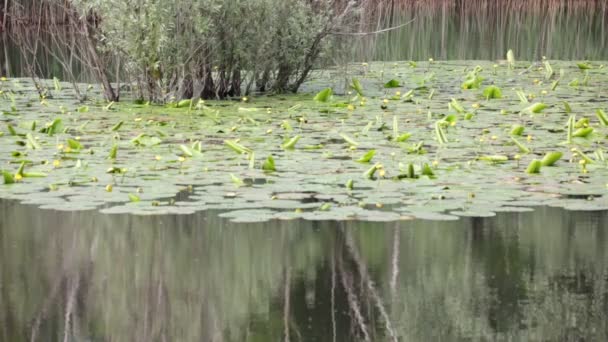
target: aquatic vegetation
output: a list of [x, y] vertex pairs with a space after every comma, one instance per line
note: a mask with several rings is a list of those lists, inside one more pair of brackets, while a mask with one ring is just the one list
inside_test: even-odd
[[[338, 85], [338, 70], [326, 70], [303, 86], [303, 94], [252, 97], [230, 101], [209, 101], [180, 107], [127, 102], [105, 103], [93, 100], [83, 104], [72, 101], [66, 84], [60, 84], [62, 95], [40, 102], [29, 79], [9, 79], [1, 86], [13, 96], [0, 104], [0, 177], [0, 197], [24, 200], [44, 195], [44, 207], [71, 210], [98, 208], [107, 213], [155, 214], [168, 211], [184, 213], [211, 209], [247, 212], [248, 218], [234, 214], [234, 221], [296, 218], [315, 219], [322, 208], [324, 217], [339, 219], [401, 220], [407, 218], [445, 219], [474, 214], [485, 215], [515, 207], [547, 205], [595, 209], [608, 207], [606, 182], [608, 167], [605, 156], [608, 132], [605, 105], [599, 92], [608, 81], [608, 69], [590, 68], [588, 85], [579, 84], [578, 90], [534, 81], [545, 78], [547, 67], [528, 69], [523, 60], [512, 66], [479, 62], [476, 73], [491, 85], [484, 88], [462, 89], [462, 81], [469, 73], [460, 62], [418, 62], [414, 69], [407, 63], [388, 70], [380, 64], [354, 65], [349, 83]], [[579, 73], [576, 63], [551, 61], [551, 68], [565, 70], [562, 81], [569, 82]], [[384, 88], [388, 80], [398, 80], [405, 92]], [[96, 87], [89, 92], [92, 99], [101, 97]], [[430, 78], [427, 68], [432, 68], [434, 76]], [[366, 68], [362, 77], [359, 68]]]

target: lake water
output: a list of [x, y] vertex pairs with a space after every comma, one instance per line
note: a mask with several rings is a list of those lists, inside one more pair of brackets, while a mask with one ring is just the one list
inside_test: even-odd
[[0, 202], [0, 341], [416, 341], [503, 340], [600, 341], [608, 339], [608, 233], [607, 212], [570, 212], [542, 206], [533, 212], [501, 214], [493, 218], [467, 218], [454, 222], [410, 221], [391, 223], [283, 221], [251, 224], [232, 224], [212, 212], [180, 216], [150, 216], [104, 215], [94, 212], [63, 212], [42, 210], [8, 201]]

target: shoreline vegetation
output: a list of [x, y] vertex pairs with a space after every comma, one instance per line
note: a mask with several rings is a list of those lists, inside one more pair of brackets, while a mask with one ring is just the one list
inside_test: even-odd
[[[486, 31], [503, 30], [524, 20], [537, 20], [526, 17], [526, 13], [546, 13], [547, 32], [565, 11], [576, 13], [597, 13], [588, 20], [597, 30], [578, 34], [575, 41], [566, 42], [578, 46], [578, 36], [597, 36], [597, 41], [608, 41], [607, 23], [608, 11], [606, 2], [597, 0], [549, 0], [496, 2], [487, 0], [446, 0], [432, 1], [396, 0], [351, 2], [340, 0], [328, 0], [312, 2], [297, 0], [259, 0], [243, 2], [212, 0], [183, 0], [170, 2], [118, 0], [91, 1], [71, 0], [1, 0], [0, 7], [3, 46], [9, 41], [19, 48], [24, 73], [36, 83], [47, 74], [44, 67], [51, 61], [56, 63], [65, 81], [72, 83], [76, 97], [85, 101], [85, 96], [75, 85], [86, 73], [94, 83], [103, 85], [105, 100], [117, 102], [121, 99], [121, 86], [126, 84], [136, 91], [128, 97], [159, 103], [189, 99], [232, 98], [263, 92], [275, 93], [296, 92], [314, 69], [331, 65], [344, 65], [353, 60], [378, 58], [376, 51], [382, 51], [383, 56], [402, 56], [396, 48], [405, 42], [420, 39], [429, 40], [428, 44], [440, 44], [443, 51], [447, 51], [449, 42], [444, 31], [456, 29], [466, 31], [469, 25], [477, 25], [472, 18], [485, 19], [497, 23]], [[443, 31], [437, 42], [425, 37], [408, 36], [409, 25], [424, 27], [440, 25]], [[534, 38], [540, 46], [551, 46], [550, 32]], [[44, 97], [44, 85], [38, 84], [39, 95]], [[5, 72], [9, 69], [8, 57], [4, 56]], [[521, 17], [506, 17], [518, 12], [522, 12]], [[456, 18], [454, 23], [446, 22], [446, 17]], [[510, 46], [499, 46], [504, 53]], [[450, 56], [434, 56], [444, 60]]]

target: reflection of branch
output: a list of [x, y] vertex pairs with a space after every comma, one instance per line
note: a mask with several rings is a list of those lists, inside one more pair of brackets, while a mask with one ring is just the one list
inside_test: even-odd
[[289, 266], [286, 266], [284, 272], [285, 281], [284, 296], [284, 314], [283, 318], [284, 324], [284, 341], [289, 342], [290, 340], [289, 318], [290, 310], [290, 270]]
[[365, 341], [371, 341], [361, 310], [352, 286], [352, 279], [344, 272], [342, 258], [338, 256], [338, 270], [340, 274], [341, 278], [341, 282], [344, 289], [347, 295], [349, 307], [353, 313], [355, 318], [362, 333]]
[[70, 333], [71, 321], [76, 295], [80, 286], [80, 278], [78, 274], [75, 274], [72, 279], [68, 280], [69, 288], [69, 292], [67, 293], [65, 313], [64, 320], [64, 337], [63, 342], [68, 342], [70, 339]]
[[331, 301], [331, 310], [332, 332], [332, 342], [336, 342], [336, 330], [335, 307], [335, 291], [336, 281], [335, 258], [335, 251], [334, 253], [331, 262], [331, 293], [330, 297]]
[[409, 24], [415, 20], [415, 18], [403, 24], [396, 26], [371, 32], [330, 32], [331, 34], [336, 35], [344, 35], [357, 36], [361, 36], [372, 35], [386, 32], [398, 29], [405, 26]]
[[390, 287], [391, 294], [393, 297], [396, 291], [396, 286], [399, 272], [398, 261], [399, 263], [400, 240], [400, 230], [397, 224], [394, 229], [393, 242], [393, 253], [391, 263], [392, 270], [391, 273], [391, 279], [389, 283]]
[[345, 230], [344, 227], [341, 227], [342, 232], [344, 233], [347, 247], [347, 249], [351, 254], [351, 256], [357, 267], [362, 280], [373, 298], [374, 302], [382, 317], [385, 323], [385, 328], [389, 336], [392, 341], [398, 341], [393, 329], [388, 315], [381, 298], [376, 289], [367, 270], [367, 267], [356, 246], [350, 230]]

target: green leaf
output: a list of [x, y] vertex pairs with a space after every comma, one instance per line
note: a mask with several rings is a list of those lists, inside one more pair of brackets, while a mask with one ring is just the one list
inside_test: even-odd
[[121, 121], [119, 122], [111, 128], [111, 131], [117, 131], [121, 128], [124, 123], [124, 121]]
[[573, 132], [572, 137], [583, 137], [581, 138], [587, 137], [595, 130], [591, 127], [586, 127], [588, 128], [580, 128]]
[[592, 69], [592, 66], [587, 62], [578, 62], [576, 64], [580, 70], [585, 70]]
[[499, 87], [493, 85], [485, 88], [483, 92], [483, 96], [487, 99], [498, 99], [502, 98], [502, 93]]
[[503, 155], [485, 155], [487, 156], [482, 156], [477, 159], [481, 160], [486, 161], [492, 164], [496, 164], [503, 163], [508, 161], [508, 157]]
[[526, 97], [524, 92], [520, 90], [517, 90], [516, 93], [521, 103], [529, 103], [529, 101], [527, 97]]
[[331, 97], [333, 93], [333, 92], [332, 88], [326, 88], [324, 89], [318, 93], [316, 95], [314, 98], [315, 101], [322, 102], [328, 102]]
[[176, 106], [178, 108], [189, 108], [191, 106], [192, 102], [192, 100], [190, 99], [185, 99], [180, 101], [179, 101]]
[[449, 106], [453, 109], [459, 113], [464, 113], [465, 111], [464, 107], [459, 103], [459, 101], [454, 98], [452, 98], [450, 103]]
[[150, 136], [144, 133], [142, 133], [136, 137], [131, 140], [132, 143], [138, 146], [142, 146], [147, 147], [154, 146], [159, 144], [163, 141], [160, 138], [156, 137]]
[[46, 132], [49, 136], [53, 136], [55, 134], [61, 133], [64, 129], [64, 127], [61, 119], [59, 118], [58, 118], [54, 120], [47, 129]]
[[515, 124], [514, 126], [513, 124], [511, 131], [510, 130], [510, 135], [521, 136], [523, 133], [525, 129], [525, 127], [521, 125], [517, 124]]
[[563, 154], [562, 152], [548, 152], [543, 158], [541, 161], [542, 166], [552, 166], [558, 161], [562, 158]]
[[82, 144], [78, 141], [74, 139], [69, 139], [71, 138], [67, 139], [68, 146], [73, 150], [78, 151], [82, 149], [83, 148]]
[[2, 172], [4, 181], [4, 184], [14, 184], [15, 182], [14, 175], [7, 171], [3, 170]]
[[363, 163], [369, 163], [375, 155], [377, 150], [373, 149], [369, 151], [360, 158], [356, 161], [358, 162]]
[[394, 139], [397, 142], [404, 142], [408, 140], [412, 135], [411, 133], [404, 133], [398, 136]]
[[354, 146], [355, 147], [359, 145], [360, 144], [345, 134], [341, 133], [340, 135], [350, 146]]
[[606, 113], [601, 109], [599, 109], [596, 111], [596, 115], [602, 126], [608, 126], [608, 117]]
[[567, 143], [570, 144], [572, 143], [572, 140], [574, 132], [575, 119], [575, 115], [571, 115], [568, 120], [567, 127]]
[[282, 145], [282, 148], [287, 150], [292, 149], [294, 149], [295, 146], [298, 141], [301, 137], [298, 135], [295, 136], [286, 142]]
[[352, 190], [354, 187], [354, 181], [351, 179], [350, 179], [346, 182], [345, 186], [347, 189]]
[[435, 132], [438, 143], [441, 145], [448, 143], [448, 141], [442, 126], [442, 122], [441, 121], [437, 121], [435, 124]]
[[371, 167], [364, 173], [364, 177], [368, 178], [369, 179], [373, 179], [375, 174], [378, 169], [382, 168], [382, 164], [378, 163], [376, 163]]
[[510, 69], [513, 69], [515, 65], [515, 58], [513, 50], [509, 49], [506, 56], [508, 64]]
[[350, 87], [360, 96], [364, 96], [362, 86], [360, 82], [357, 78], [353, 78]]
[[542, 162], [536, 159], [533, 159], [528, 166], [526, 170], [526, 173], [531, 174], [535, 174], [540, 173]]
[[526, 154], [531, 152], [529, 148], [524, 145], [515, 138], [512, 136], [511, 135], [511, 139], [515, 144], [519, 148], [520, 152], [525, 153], [527, 153]]
[[224, 142], [226, 146], [227, 146], [236, 152], [240, 154], [248, 154], [252, 152], [252, 150], [240, 144], [233, 140], [225, 140]]
[[530, 106], [524, 109], [524, 111], [533, 114], [537, 114], [542, 112], [542, 111], [548, 107], [549, 106], [543, 103], [535, 103]]
[[87, 106], [82, 106], [80, 107], [76, 110], [80, 113], [85, 113], [89, 111], [89, 107]]
[[272, 172], [276, 171], [275, 163], [274, 159], [271, 154], [267, 159], [266, 159], [262, 165], [262, 170], [266, 171], [267, 172]]
[[117, 155], [118, 145], [116, 144], [114, 144], [111, 149], [109, 155], [107, 159], [116, 159]]
[[134, 203], [139, 202], [140, 202], [140, 197], [134, 194], [128, 194], [129, 200]]
[[433, 176], [434, 178], [434, 173], [431, 167], [426, 163], [424, 163], [422, 167], [422, 175], [424, 175], [432, 178]]
[[391, 79], [391, 80], [384, 84], [384, 88], [396, 88], [401, 87], [401, 85], [399, 81], [394, 79]]
[[27, 133], [26, 136], [28, 147], [32, 149], [40, 149], [41, 147], [40, 145], [32, 135], [31, 133]]

